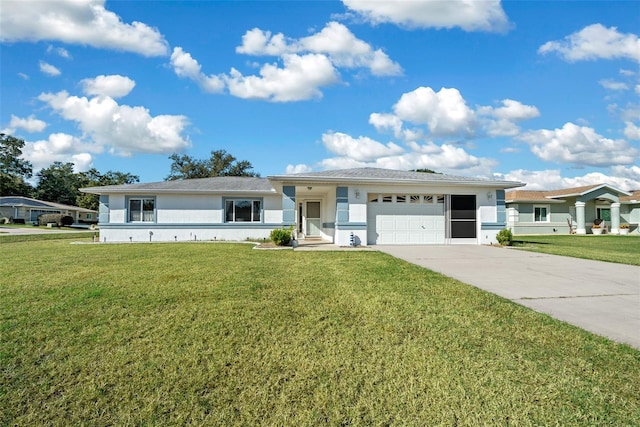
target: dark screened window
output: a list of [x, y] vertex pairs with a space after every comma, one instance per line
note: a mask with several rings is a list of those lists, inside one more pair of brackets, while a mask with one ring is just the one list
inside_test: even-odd
[[225, 205], [225, 222], [261, 222], [261, 200], [226, 200]]
[[451, 238], [477, 238], [476, 225], [476, 220], [477, 212], [475, 195], [451, 195], [451, 205], [450, 209], [451, 219]]

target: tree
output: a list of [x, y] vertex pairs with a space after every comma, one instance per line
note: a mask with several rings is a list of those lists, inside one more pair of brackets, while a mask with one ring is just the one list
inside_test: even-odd
[[[93, 168], [88, 171], [79, 173], [80, 188], [87, 187], [113, 185], [131, 184], [139, 181], [139, 177], [128, 173], [113, 171], [109, 171], [102, 175], [97, 169]], [[76, 199], [76, 205], [83, 208], [95, 210], [98, 210], [99, 206], [99, 195], [84, 193], [79, 193]]]
[[425, 168], [421, 168], [419, 169], [415, 169], [410, 171], [417, 172], [426, 173], [430, 173], [439, 174], [439, 173], [434, 171], [430, 169]]
[[78, 189], [81, 183], [79, 175], [73, 172], [74, 163], [63, 163], [58, 161], [53, 163], [50, 167], [42, 169], [37, 173], [38, 183], [35, 192], [35, 197], [41, 200], [70, 205], [75, 205], [79, 193]]
[[175, 180], [224, 176], [235, 176], [256, 177], [260, 175], [252, 171], [253, 167], [249, 161], [237, 161], [235, 157], [223, 150], [212, 151], [209, 159], [199, 160], [186, 155], [173, 154], [169, 158], [172, 162], [170, 175], [164, 180]]
[[20, 158], [22, 154], [22, 149], [25, 144], [24, 140], [16, 138], [12, 136], [0, 133], [0, 196], [32, 196], [33, 187], [25, 180], [32, 177], [32, 165], [30, 162]]

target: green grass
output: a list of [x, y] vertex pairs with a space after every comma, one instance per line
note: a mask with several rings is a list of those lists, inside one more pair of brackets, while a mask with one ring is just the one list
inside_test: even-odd
[[0, 425], [280, 425], [564, 425], [637, 425], [640, 415], [640, 351], [615, 343], [454, 280], [376, 252], [308, 252], [252, 250], [248, 244], [194, 243], [101, 245], [73, 245], [68, 240], [4, 244], [0, 281]]
[[92, 242], [94, 234], [98, 232], [88, 232], [66, 231], [58, 233], [36, 234], [24, 234], [4, 235], [0, 234], [0, 244], [23, 242], [30, 242], [52, 240], [72, 240], [82, 242]]
[[550, 254], [618, 263], [633, 265], [640, 265], [640, 235], [619, 236], [615, 235], [559, 235], [557, 236], [514, 236], [514, 245], [521, 249]]

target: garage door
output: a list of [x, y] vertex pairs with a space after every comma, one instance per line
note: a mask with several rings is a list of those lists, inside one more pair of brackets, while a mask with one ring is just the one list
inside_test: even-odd
[[445, 226], [444, 203], [386, 203], [374, 202], [368, 204], [367, 219], [367, 236], [368, 244], [445, 244]]

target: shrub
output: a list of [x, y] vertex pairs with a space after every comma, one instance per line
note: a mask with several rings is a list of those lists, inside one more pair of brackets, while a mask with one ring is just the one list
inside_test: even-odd
[[499, 244], [505, 246], [511, 246], [512, 244], [513, 237], [512, 232], [508, 229], [504, 229], [500, 230], [498, 234], [497, 233], [496, 238]]
[[74, 221], [73, 217], [67, 215], [61, 214], [42, 214], [37, 217], [38, 224], [43, 226], [49, 223], [55, 223], [59, 227], [64, 226], [68, 226], [72, 225]]
[[291, 242], [292, 238], [292, 227], [287, 229], [283, 228], [279, 229], [275, 229], [271, 231], [270, 236], [271, 240], [278, 246], [286, 246]]

